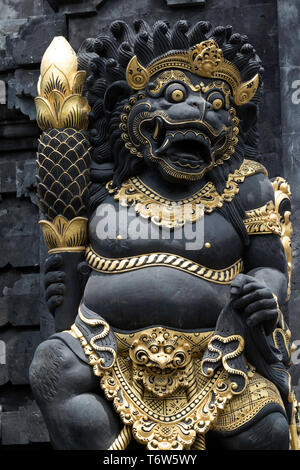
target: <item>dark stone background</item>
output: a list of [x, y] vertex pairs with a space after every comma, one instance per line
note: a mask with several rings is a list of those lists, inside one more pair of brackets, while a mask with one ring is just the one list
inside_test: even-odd
[[[300, 323], [298, 303], [300, 299], [300, 238], [297, 233], [300, 228], [300, 194], [297, 190], [300, 179], [300, 106], [293, 97], [300, 85], [300, 61], [299, 38], [300, 3], [291, 0], [189, 0], [0, 0], [0, 232], [1, 236], [0, 255], [0, 445], [31, 445], [49, 442], [48, 434], [39, 411], [33, 399], [28, 383], [28, 368], [37, 345], [53, 331], [53, 321], [45, 306], [40, 278], [46, 251], [38, 224], [39, 212], [35, 190], [35, 155], [39, 130], [34, 120], [35, 112], [33, 103], [42, 55], [54, 36], [64, 35], [76, 51], [84, 39], [105, 30], [110, 22], [120, 18], [129, 22], [137, 18], [143, 18], [151, 24], [158, 19], [165, 19], [171, 22], [181, 18], [192, 20], [208, 19], [215, 25], [232, 24], [236, 32], [247, 34], [263, 60], [265, 68], [265, 92], [260, 114], [260, 157], [272, 177], [280, 174], [288, 179], [292, 187], [293, 219], [294, 228], [293, 247], [294, 264], [292, 296], [290, 302], [290, 324], [296, 344], [300, 351]], [[293, 358], [292, 375], [298, 398], [300, 400], [300, 354], [297, 349]]]

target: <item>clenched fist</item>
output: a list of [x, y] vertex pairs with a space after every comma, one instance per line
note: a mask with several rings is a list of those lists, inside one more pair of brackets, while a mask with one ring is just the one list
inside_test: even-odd
[[233, 303], [234, 308], [240, 311], [242, 316], [244, 316], [246, 323], [249, 327], [253, 327], [263, 323], [267, 335], [272, 333], [276, 325], [277, 318], [278, 316], [277, 303], [271, 289], [267, 287], [264, 283], [249, 275], [240, 274], [232, 281], [231, 288], [231, 293], [234, 300]]

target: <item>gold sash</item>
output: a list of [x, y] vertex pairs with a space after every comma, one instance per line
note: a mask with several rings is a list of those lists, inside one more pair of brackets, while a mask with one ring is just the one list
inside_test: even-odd
[[164, 266], [180, 270], [214, 283], [223, 284], [230, 284], [237, 274], [243, 271], [244, 267], [242, 259], [238, 259], [235, 263], [228, 267], [218, 270], [206, 267], [186, 258], [170, 253], [153, 253], [134, 256], [130, 256], [125, 258], [106, 258], [97, 253], [89, 246], [86, 251], [86, 261], [92, 269], [102, 273], [109, 274], [121, 273], [153, 266]]

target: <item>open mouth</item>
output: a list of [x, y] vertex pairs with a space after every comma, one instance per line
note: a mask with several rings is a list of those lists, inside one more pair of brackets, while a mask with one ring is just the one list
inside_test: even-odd
[[149, 368], [153, 374], [158, 375], [168, 375], [173, 374], [177, 372], [178, 371], [173, 368], [169, 367], [163, 368], [163, 369], [157, 366], [151, 366], [153, 367]]
[[172, 163], [188, 168], [197, 169], [210, 161], [211, 154], [210, 147], [210, 142], [209, 138], [200, 133], [193, 131], [182, 132], [178, 131], [175, 135], [167, 132], [165, 144], [166, 145], [156, 150], [156, 155], [164, 154]]
[[205, 122], [197, 121], [172, 122], [161, 116], [156, 115], [149, 119], [145, 119], [140, 129], [141, 135], [144, 135], [146, 141], [151, 142], [151, 149], [149, 155], [150, 159], [158, 161], [163, 168], [171, 175], [177, 175], [188, 174], [192, 177], [202, 174], [205, 169], [210, 168], [218, 155], [226, 149], [230, 140], [228, 137], [229, 128], [224, 126], [219, 130], [211, 128]]
[[152, 126], [147, 129], [148, 133], [151, 128], [152, 139], [154, 143], [152, 150], [154, 158], [166, 161], [173, 166], [178, 166], [188, 171], [197, 171], [211, 162], [211, 140], [203, 131], [195, 128], [187, 129], [187, 122], [184, 128], [178, 130], [178, 124], [176, 129], [160, 117], [156, 117], [152, 122]]
[[188, 169], [188, 168], [196, 170], [211, 161], [211, 143], [209, 138], [204, 134], [195, 130], [180, 130], [175, 132], [167, 131], [163, 142], [155, 151], [155, 156], [159, 158], [162, 157], [167, 158], [172, 163]]

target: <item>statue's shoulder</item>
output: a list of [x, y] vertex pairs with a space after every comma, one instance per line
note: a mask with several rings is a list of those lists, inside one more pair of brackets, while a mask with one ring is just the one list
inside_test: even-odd
[[240, 184], [239, 189], [240, 187], [239, 193], [244, 209], [247, 210], [255, 209], [263, 206], [270, 201], [274, 201], [274, 191], [273, 186], [266, 169], [262, 164], [256, 161], [245, 159], [239, 169], [237, 170], [243, 180], [243, 184]]

